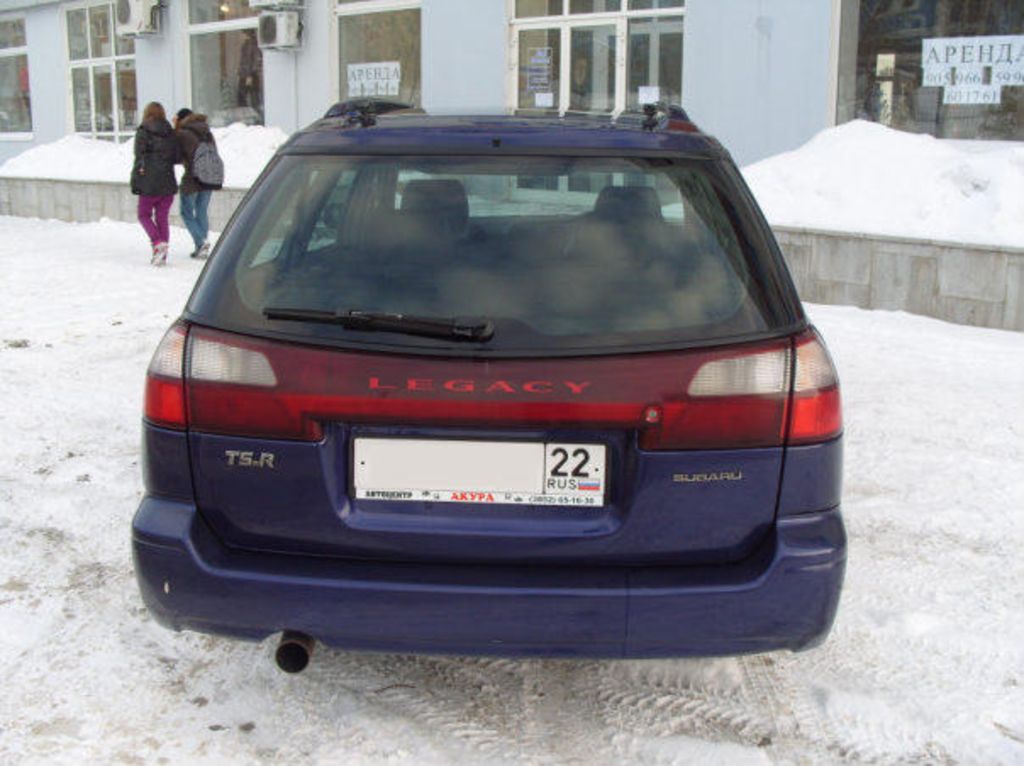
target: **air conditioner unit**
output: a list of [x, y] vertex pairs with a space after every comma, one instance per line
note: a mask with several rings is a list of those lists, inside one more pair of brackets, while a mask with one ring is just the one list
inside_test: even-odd
[[161, 0], [116, 0], [116, 35], [123, 37], [131, 37], [157, 34], [160, 29], [160, 10], [162, 6]]
[[301, 41], [301, 34], [302, 26], [300, 12], [292, 10], [261, 11], [258, 22], [258, 41], [260, 48], [277, 49], [287, 49], [300, 47]]
[[304, 4], [304, 0], [248, 0], [248, 4], [251, 9], [298, 9], [302, 8]]

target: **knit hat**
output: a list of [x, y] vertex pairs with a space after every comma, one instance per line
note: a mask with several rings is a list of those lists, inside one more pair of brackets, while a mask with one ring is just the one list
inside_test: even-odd
[[177, 119], [181, 120], [193, 113], [191, 109], [186, 107], [180, 109], [176, 114]]

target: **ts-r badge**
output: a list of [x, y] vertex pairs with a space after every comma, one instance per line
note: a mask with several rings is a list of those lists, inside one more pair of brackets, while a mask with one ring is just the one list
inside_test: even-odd
[[275, 453], [263, 452], [258, 454], [253, 451], [225, 450], [225, 455], [228, 466], [234, 466], [252, 468], [264, 468], [275, 469]]
[[739, 481], [743, 479], [742, 470], [736, 470], [734, 471], [727, 471], [696, 473], [678, 473], [673, 475], [673, 481], [677, 483], [706, 483], [728, 481]]

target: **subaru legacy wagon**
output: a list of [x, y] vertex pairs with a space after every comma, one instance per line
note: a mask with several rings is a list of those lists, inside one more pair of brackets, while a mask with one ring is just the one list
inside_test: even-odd
[[314, 641], [346, 649], [461, 654], [617, 657], [717, 655], [810, 647], [825, 639], [837, 608], [847, 552], [840, 503], [842, 424], [837, 376], [821, 338], [808, 321], [772, 233], [726, 150], [674, 108], [607, 121], [567, 117], [444, 117], [398, 111], [376, 117], [366, 108], [335, 110], [285, 143], [234, 215], [180, 318], [165, 335], [148, 367], [144, 417], [144, 496], [133, 522], [134, 561], [142, 595], [153, 616], [165, 626], [257, 640], [281, 633], [277, 660], [287, 671], [304, 668]]

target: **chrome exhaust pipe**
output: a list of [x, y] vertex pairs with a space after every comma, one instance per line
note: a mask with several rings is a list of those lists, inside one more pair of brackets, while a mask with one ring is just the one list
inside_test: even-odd
[[308, 665], [315, 646], [315, 639], [303, 633], [292, 631], [284, 631], [275, 653], [275, 661], [279, 668], [286, 673], [298, 673], [304, 670]]

